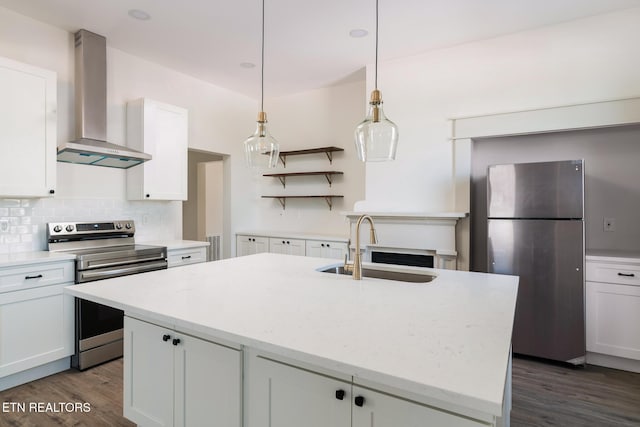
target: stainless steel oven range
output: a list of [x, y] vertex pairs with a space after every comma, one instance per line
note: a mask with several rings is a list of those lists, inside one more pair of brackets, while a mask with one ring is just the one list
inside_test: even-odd
[[[135, 224], [131, 219], [120, 221], [47, 223], [48, 250], [76, 254], [75, 269], [75, 283], [83, 283], [167, 268], [167, 247], [134, 244]], [[72, 366], [81, 370], [123, 356], [123, 311], [77, 298], [75, 304], [75, 332], [76, 336], [75, 353], [72, 359]]]

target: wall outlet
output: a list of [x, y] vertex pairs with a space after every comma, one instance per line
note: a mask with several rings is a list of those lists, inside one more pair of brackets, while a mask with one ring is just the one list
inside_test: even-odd
[[9, 231], [9, 221], [5, 219], [1, 220], [0, 221], [0, 232], [5, 233]]
[[616, 228], [616, 225], [615, 218], [609, 218], [605, 217], [603, 223], [603, 228], [605, 232], [614, 232]]

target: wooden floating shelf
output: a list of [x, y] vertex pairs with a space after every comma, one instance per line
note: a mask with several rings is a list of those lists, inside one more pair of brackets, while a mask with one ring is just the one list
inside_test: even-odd
[[330, 210], [332, 210], [333, 198], [343, 198], [343, 195], [299, 195], [295, 196], [262, 196], [262, 198], [269, 198], [278, 199], [278, 200], [282, 206], [283, 210], [286, 208], [286, 199], [292, 199], [313, 198], [324, 198], [328, 205]]
[[314, 171], [312, 172], [303, 172], [283, 173], [263, 174], [263, 176], [268, 177], [277, 177], [281, 182], [284, 188], [286, 188], [286, 178], [294, 176], [307, 176], [324, 175], [328, 182], [331, 188], [332, 182], [332, 175], [343, 175], [344, 173], [340, 171]]
[[282, 162], [284, 167], [286, 167], [286, 156], [300, 155], [321, 153], [325, 153], [329, 159], [330, 165], [332, 162], [334, 152], [341, 152], [345, 149], [333, 146], [328, 147], [324, 147], [309, 149], [298, 150], [288, 151], [282, 151], [279, 153], [279, 157]]

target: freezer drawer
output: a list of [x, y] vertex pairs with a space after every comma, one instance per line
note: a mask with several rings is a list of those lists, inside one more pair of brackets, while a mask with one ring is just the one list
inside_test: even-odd
[[489, 218], [583, 218], [584, 170], [582, 160], [534, 163], [489, 166], [487, 174], [487, 213]]
[[520, 276], [513, 336], [513, 352], [562, 361], [571, 361], [585, 356], [584, 291], [584, 248], [583, 244], [584, 226], [582, 220], [500, 220], [490, 219], [488, 223], [488, 267], [490, 273], [509, 274]]

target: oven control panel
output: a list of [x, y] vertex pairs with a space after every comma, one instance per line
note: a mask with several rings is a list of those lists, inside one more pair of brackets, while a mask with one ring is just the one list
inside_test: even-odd
[[120, 221], [96, 222], [71, 222], [47, 223], [47, 231], [48, 239], [52, 238], [56, 239], [62, 237], [71, 238], [74, 236], [99, 235], [120, 234], [124, 234], [132, 236], [135, 232], [134, 220], [122, 220]]

